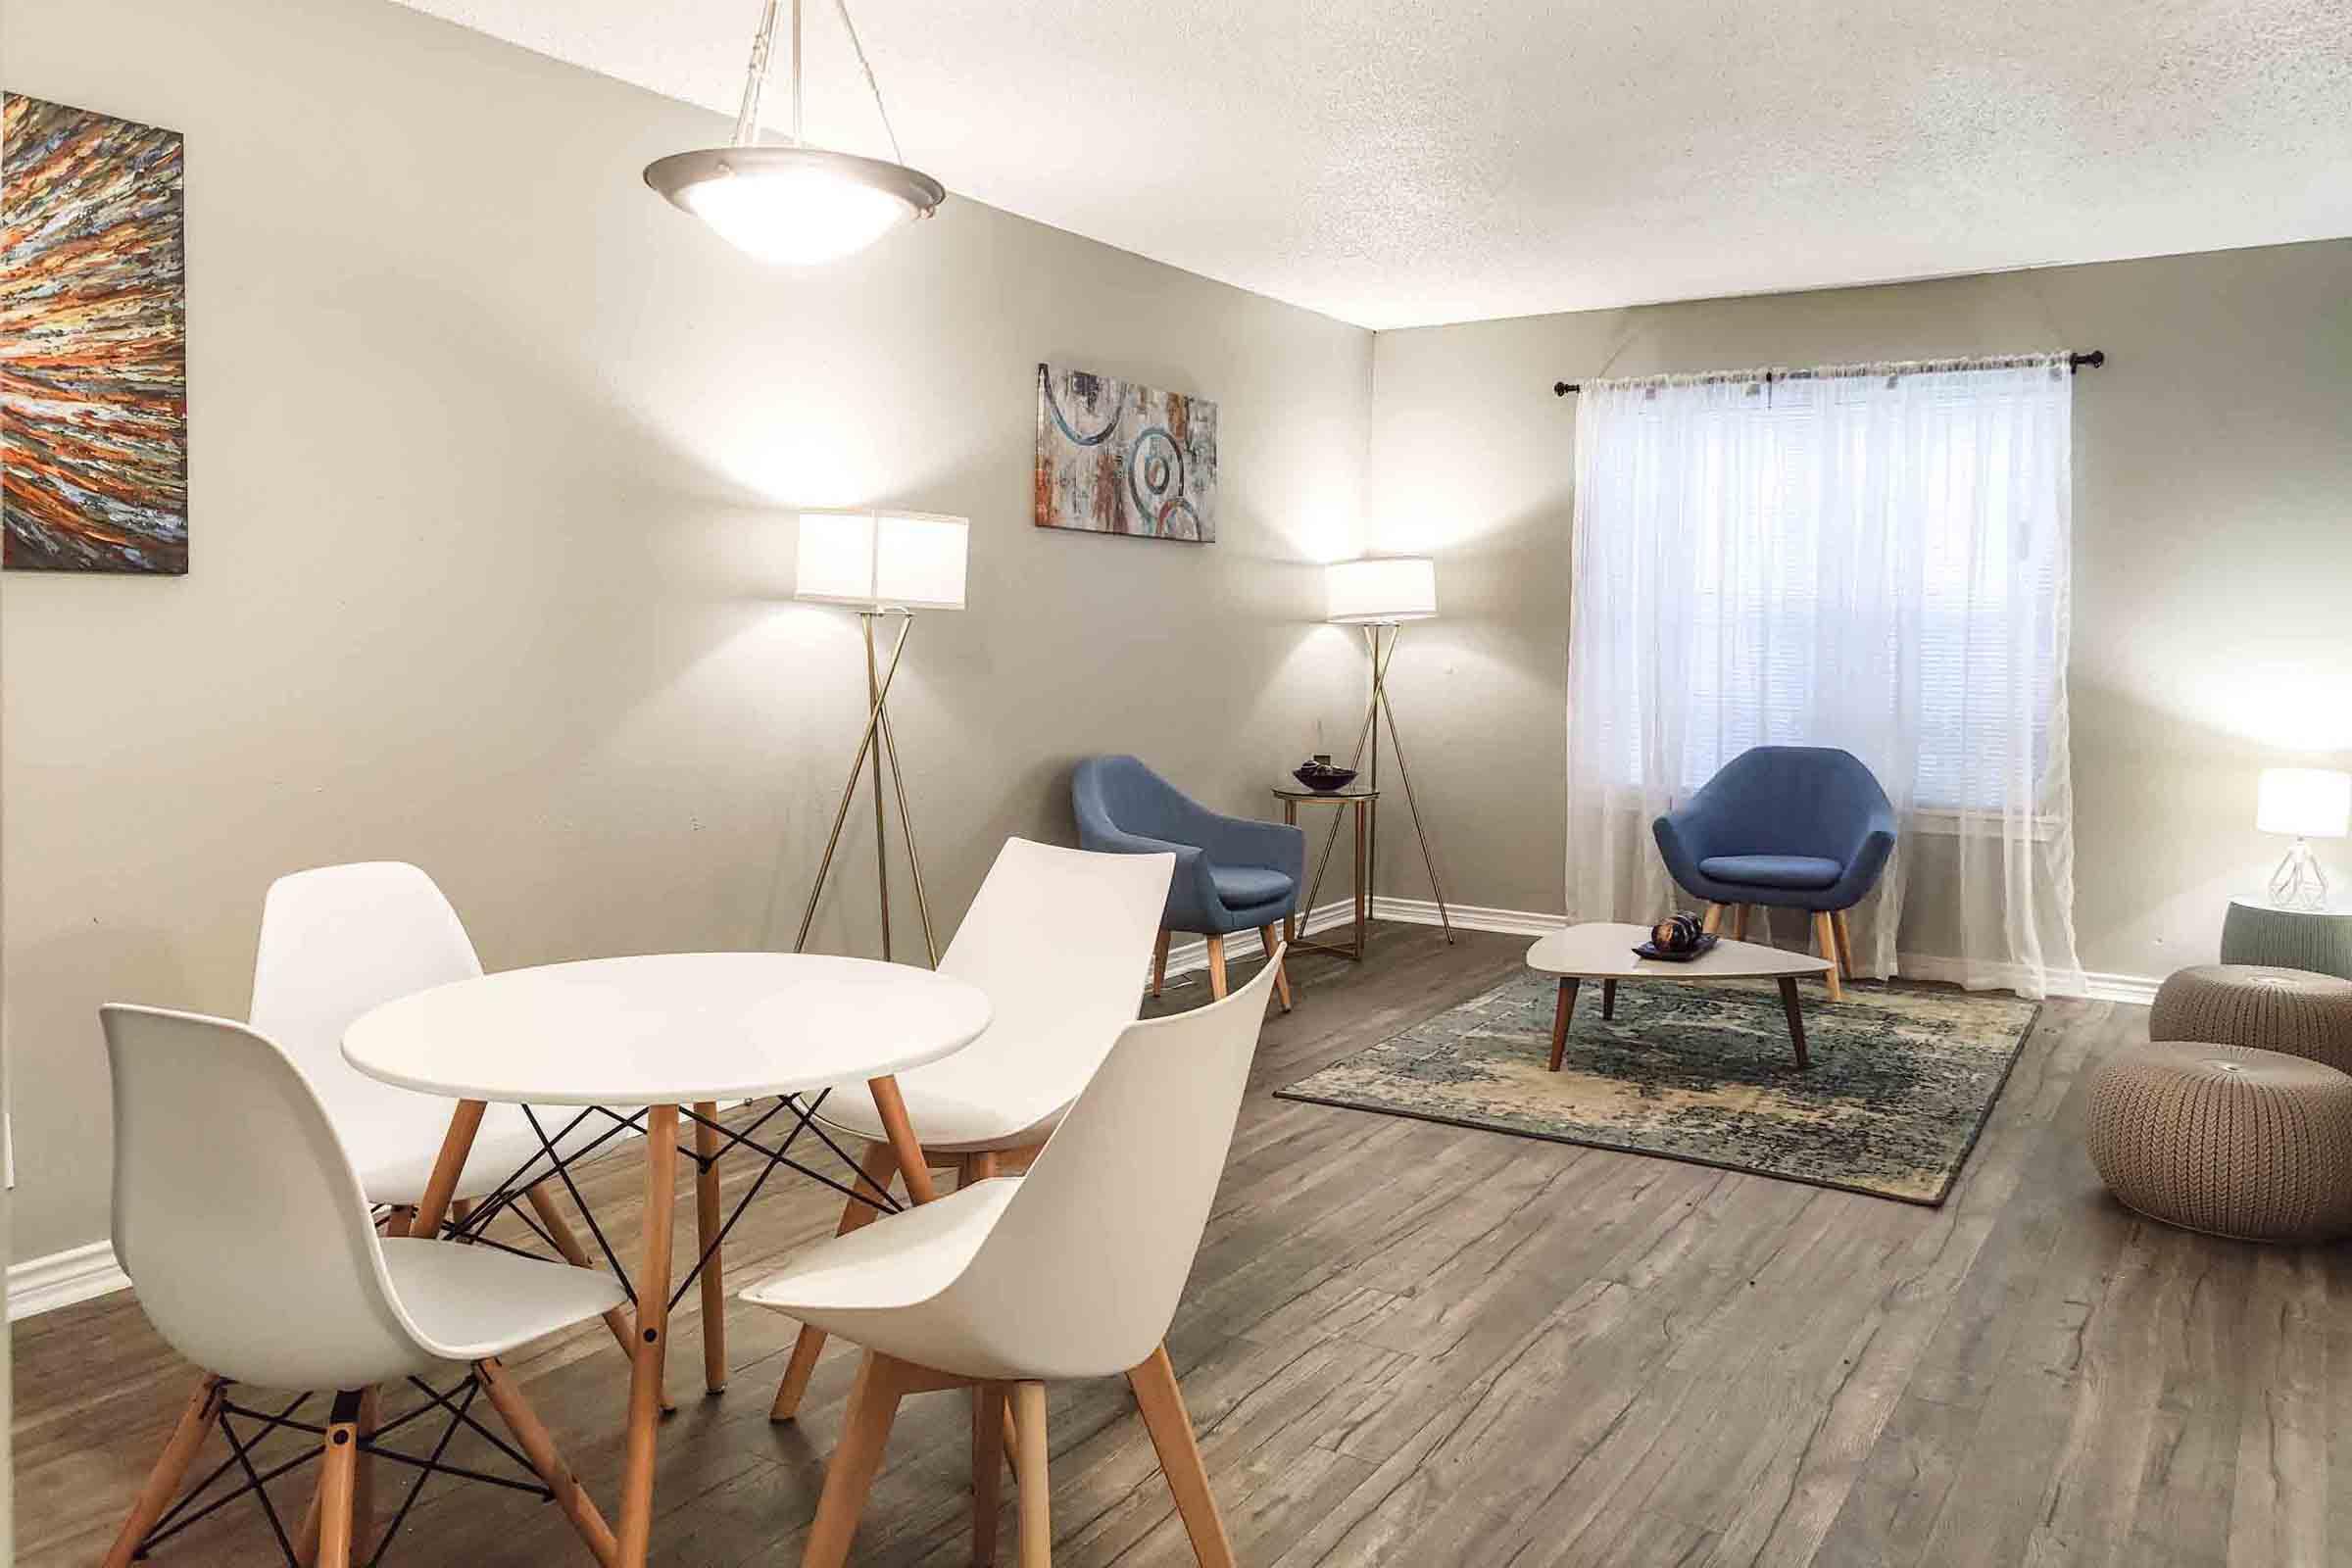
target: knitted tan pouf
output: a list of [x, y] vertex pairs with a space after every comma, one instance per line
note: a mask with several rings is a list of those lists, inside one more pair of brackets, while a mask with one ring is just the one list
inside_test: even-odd
[[2291, 968], [2218, 963], [2182, 969], [2166, 980], [2159, 990], [2150, 1018], [2151, 1040], [2229, 1043], [2303, 1056], [2352, 1073], [2352, 981]]
[[2352, 1232], [2352, 1075], [2301, 1057], [2226, 1044], [2161, 1043], [2115, 1055], [2099, 1068], [2090, 1085], [2086, 1137], [2091, 1159], [2114, 1196], [2135, 1210], [2171, 1224], [2228, 1237], [2266, 1241], [2328, 1240]]

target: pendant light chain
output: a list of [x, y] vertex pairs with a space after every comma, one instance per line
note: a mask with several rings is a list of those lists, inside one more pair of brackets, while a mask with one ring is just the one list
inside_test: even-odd
[[[759, 140], [760, 104], [771, 62], [773, 38], [779, 17], [780, 0], [764, 0], [760, 23], [755, 36], [748, 68], [748, 77], [735, 128], [734, 146], [752, 146]], [[873, 71], [844, 0], [834, 2], [872, 97], [896, 163], [906, 162]], [[791, 0], [791, 145], [804, 145], [803, 113], [803, 0]]]
[[835, 4], [866, 80], [891, 147], [894, 161], [904, 165], [905, 159], [887, 113], [878, 84], [849, 13], [847, 0], [835, 0]]

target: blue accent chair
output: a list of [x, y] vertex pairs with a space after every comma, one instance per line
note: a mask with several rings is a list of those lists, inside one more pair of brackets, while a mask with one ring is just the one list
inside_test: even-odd
[[1790, 907], [1808, 911], [1820, 954], [1834, 965], [1826, 978], [1832, 1000], [1841, 1000], [1840, 975], [1855, 970], [1844, 913], [1875, 888], [1896, 840], [1892, 806], [1869, 768], [1849, 752], [1833, 748], [1766, 746], [1750, 749], [1730, 761], [1685, 805], [1653, 821], [1653, 835], [1672, 878], [1685, 891], [1709, 903], [1706, 925], [1714, 931], [1726, 908], [1735, 908], [1733, 937], [1744, 938], [1750, 906]]
[[[1133, 756], [1108, 756], [1080, 761], [1073, 774], [1070, 791], [1082, 848], [1097, 853], [1174, 854], [1177, 859], [1154, 957], [1152, 994], [1161, 993], [1171, 931], [1206, 936], [1212, 996], [1221, 1000], [1227, 993], [1223, 938], [1234, 932], [1255, 928], [1271, 956], [1302, 891], [1306, 835], [1295, 826], [1221, 815], [1189, 799]], [[1285, 1012], [1293, 1004], [1286, 973], [1277, 973], [1277, 988]]]

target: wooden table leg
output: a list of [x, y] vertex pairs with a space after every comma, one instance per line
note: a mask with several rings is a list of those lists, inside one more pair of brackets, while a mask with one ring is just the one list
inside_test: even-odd
[[656, 1449], [667, 1335], [668, 1299], [671, 1283], [678, 1120], [677, 1104], [648, 1106], [646, 1126], [647, 1174], [643, 1230], [643, 1255], [636, 1284], [636, 1333], [628, 1407], [624, 1470], [618, 1530], [619, 1561], [627, 1568], [643, 1568], [649, 1552], [653, 1509]]
[[701, 1259], [700, 1286], [707, 1393], [723, 1393], [727, 1380], [725, 1342], [725, 1297], [722, 1278], [719, 1236], [722, 1226], [719, 1179], [715, 1164], [719, 1144], [716, 1103], [708, 1102], [695, 1104], [697, 1245]]
[[1613, 1021], [1618, 982], [1613, 979], [1603, 979], [1601, 1015], [1604, 1020]]
[[1784, 976], [1779, 978], [1779, 988], [1798, 1068], [1803, 1071], [1809, 1068], [1809, 1057], [1795, 977]]
[[1579, 979], [1575, 977], [1564, 977], [1559, 980], [1548, 1070], [1556, 1072], [1561, 1068], [1571, 1019], [1579, 987]]
[[903, 1098], [894, 1076], [885, 1076], [869, 1080], [868, 1086], [891, 1147], [896, 1155], [910, 1198], [918, 1204], [933, 1201], [937, 1195], [923, 1152], [908, 1121]]
[[408, 1233], [419, 1239], [437, 1239], [487, 1107], [483, 1101], [466, 1100], [459, 1102], [434, 1167]]

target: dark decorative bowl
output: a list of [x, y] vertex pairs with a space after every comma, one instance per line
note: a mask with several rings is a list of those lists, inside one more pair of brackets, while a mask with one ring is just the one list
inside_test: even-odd
[[1311, 760], [1294, 769], [1293, 776], [1309, 790], [1327, 793], [1343, 789], [1357, 776], [1357, 770]]

